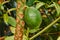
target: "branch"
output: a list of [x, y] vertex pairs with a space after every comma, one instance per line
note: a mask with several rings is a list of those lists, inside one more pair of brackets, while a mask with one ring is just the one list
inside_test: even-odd
[[54, 25], [60, 18], [59, 16], [57, 19], [47, 26], [42, 30], [36, 34], [32, 37], [29, 39], [31, 40], [42, 34], [44, 32], [51, 27], [53, 26], [51, 25]]
[[10, 1], [4, 1], [2, 4], [2, 5], [8, 3]]
[[14, 10], [16, 10], [16, 8], [11, 8], [13, 9], [9, 9], [6, 13], [8, 13]]
[[45, 33], [39, 36], [41, 36], [52, 35], [53, 34], [54, 35], [58, 34], [56, 35], [60, 35], [60, 32], [55, 32], [53, 33]]

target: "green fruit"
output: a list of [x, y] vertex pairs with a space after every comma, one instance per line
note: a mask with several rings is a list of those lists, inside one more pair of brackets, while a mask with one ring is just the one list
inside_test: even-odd
[[40, 12], [36, 9], [32, 7], [27, 7], [29, 8], [26, 8], [24, 16], [24, 19], [27, 26], [32, 29], [33, 28], [39, 27], [42, 21], [42, 18]]

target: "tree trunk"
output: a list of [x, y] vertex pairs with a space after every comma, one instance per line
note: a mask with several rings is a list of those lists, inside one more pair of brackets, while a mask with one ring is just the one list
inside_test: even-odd
[[4, 37], [0, 37], [0, 40], [4, 40]]
[[24, 24], [25, 24], [23, 20], [23, 15], [24, 17], [23, 12], [24, 11], [19, 11], [21, 10], [19, 9], [24, 10], [22, 9], [21, 8], [22, 4], [21, 1], [17, 1], [17, 11], [16, 22], [17, 22], [16, 27], [14, 40], [22, 40], [23, 38], [23, 34]]
[[4, 0], [0, 0], [0, 3], [4, 2]]

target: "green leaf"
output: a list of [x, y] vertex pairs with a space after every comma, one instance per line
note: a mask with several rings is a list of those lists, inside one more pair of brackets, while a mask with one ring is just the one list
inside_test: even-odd
[[14, 33], [15, 33], [15, 27], [10, 27], [11, 32]]
[[23, 40], [28, 40], [28, 37], [25, 35], [23, 35]]
[[56, 39], [59, 40], [60, 40], [60, 36]]
[[56, 16], [59, 16], [60, 14], [60, 7], [57, 3], [53, 2], [57, 12]]
[[5, 7], [1, 6], [1, 10], [4, 10], [4, 8]]
[[54, 4], [52, 4], [47, 6], [49, 7], [47, 8], [54, 7]]
[[0, 15], [2, 15], [2, 11], [0, 11]]
[[5, 23], [7, 24], [8, 20], [8, 14], [4, 14], [3, 17]]
[[29, 6], [32, 6], [35, 0], [28, 0], [26, 4]]
[[38, 31], [39, 29], [40, 31], [39, 27], [35, 27], [34, 29], [29, 29], [30, 34], [31, 33], [34, 33]]
[[0, 4], [0, 10], [4, 10], [4, 8], [2, 4]]
[[9, 16], [8, 19], [9, 17], [8, 22], [11, 26], [17, 27], [16, 26], [16, 20], [12, 17]]
[[39, 2], [38, 4], [37, 2], [36, 9], [38, 9], [42, 6], [46, 4], [43, 2]]
[[14, 36], [8, 36], [4, 39], [7, 40], [14, 40]]

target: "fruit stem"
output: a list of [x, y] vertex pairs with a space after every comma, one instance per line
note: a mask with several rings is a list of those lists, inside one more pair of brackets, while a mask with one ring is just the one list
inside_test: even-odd
[[42, 30], [30, 38], [30, 40], [31, 40], [42, 34], [44, 32], [51, 27], [53, 26], [51, 25], [54, 25], [60, 18], [59, 16], [57, 19], [47, 26]]
[[16, 8], [13, 8], [9, 9], [6, 13], [6, 14], [14, 10], [16, 10]]
[[5, 1], [1, 4], [3, 5], [9, 2], [10, 1]]

